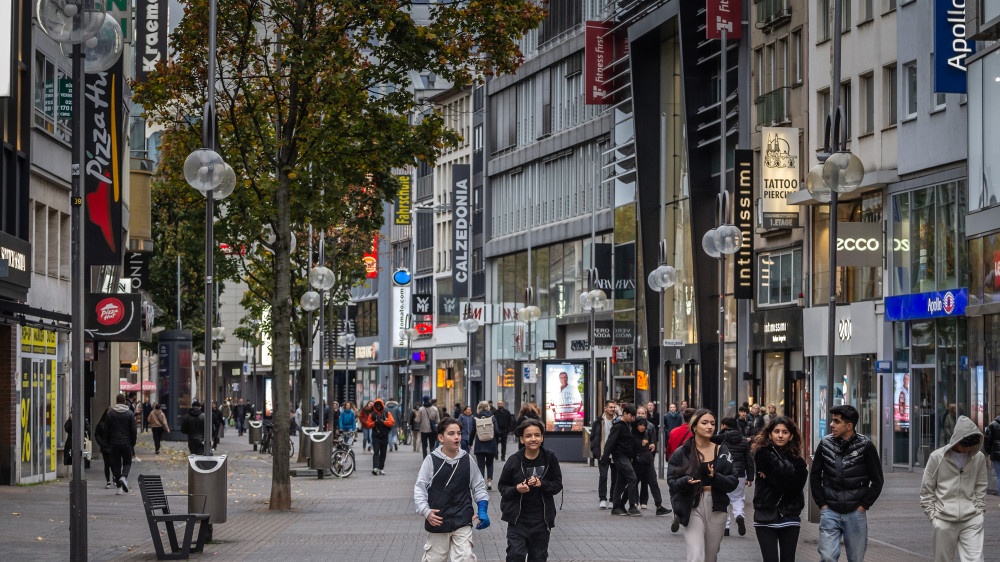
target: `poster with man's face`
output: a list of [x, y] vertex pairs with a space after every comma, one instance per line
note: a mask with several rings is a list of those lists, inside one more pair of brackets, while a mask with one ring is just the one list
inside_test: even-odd
[[584, 384], [585, 365], [581, 364], [545, 364], [545, 398], [546, 408], [545, 419], [546, 431], [582, 431], [585, 417], [584, 404], [585, 389]]

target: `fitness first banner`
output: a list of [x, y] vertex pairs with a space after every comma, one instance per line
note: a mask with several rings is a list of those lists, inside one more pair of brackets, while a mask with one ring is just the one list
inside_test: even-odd
[[136, 14], [135, 71], [136, 81], [141, 83], [146, 81], [148, 74], [154, 71], [156, 64], [167, 59], [168, 55], [168, 5], [166, 0], [136, 0]]
[[766, 229], [794, 228], [799, 226], [799, 216], [798, 207], [786, 204], [786, 195], [798, 191], [800, 182], [799, 141], [799, 128], [782, 128], [764, 127], [761, 132], [764, 143], [761, 153], [762, 162], [761, 171], [761, 201], [763, 220], [762, 226]]

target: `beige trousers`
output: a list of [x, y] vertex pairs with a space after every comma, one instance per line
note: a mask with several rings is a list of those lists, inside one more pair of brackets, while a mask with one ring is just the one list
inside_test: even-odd
[[689, 522], [683, 532], [686, 545], [687, 562], [716, 562], [724, 532], [727, 518], [727, 512], [713, 512], [711, 491], [703, 491], [698, 507], [692, 510]]
[[965, 522], [948, 522], [935, 519], [931, 521], [933, 527], [932, 542], [936, 562], [952, 562], [956, 553], [960, 562], [978, 562], [984, 560], [983, 548], [984, 542], [984, 516], [981, 514]]
[[422, 562], [449, 562], [476, 562], [477, 558], [473, 552], [472, 527], [467, 525], [449, 533], [427, 533], [427, 538], [424, 548]]

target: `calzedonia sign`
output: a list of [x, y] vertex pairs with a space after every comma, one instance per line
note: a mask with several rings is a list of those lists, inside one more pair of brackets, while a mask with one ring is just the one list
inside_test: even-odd
[[885, 301], [885, 318], [889, 321], [897, 321], [938, 318], [964, 315], [967, 304], [967, 292], [965, 288], [942, 291], [887, 297]]
[[463, 296], [468, 294], [468, 288], [471, 260], [471, 246], [472, 230], [471, 226], [472, 210], [470, 192], [470, 166], [466, 163], [452, 166], [453, 177], [452, 196], [453, 205], [452, 216], [453, 220], [452, 237], [452, 295]]

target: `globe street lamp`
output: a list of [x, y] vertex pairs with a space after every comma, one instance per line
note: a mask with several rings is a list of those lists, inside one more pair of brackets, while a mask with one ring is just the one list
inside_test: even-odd
[[[591, 377], [596, 377], [595, 337], [596, 323], [596, 313], [605, 308], [608, 304], [608, 300], [603, 290], [596, 288], [599, 281], [599, 270], [595, 267], [589, 270], [588, 274], [589, 284], [592, 290], [582, 292], [579, 296], [579, 301], [582, 311], [589, 312], [590, 320], [590, 330], [588, 341], [588, 345], [590, 353], [590, 363]], [[606, 388], [605, 393], [609, 392]]]
[[325, 381], [324, 364], [327, 348], [325, 324], [325, 294], [334, 284], [334, 274], [330, 269], [322, 265], [324, 253], [324, 247], [325, 231], [321, 234], [319, 246], [321, 265], [310, 270], [308, 276], [310, 285], [320, 291], [319, 303], [320, 307], [319, 329], [320, 339], [320, 355], [317, 391], [320, 395], [317, 400], [319, 415], [319, 428], [325, 428], [323, 403], [326, 397], [322, 395], [323, 382]]
[[471, 303], [466, 309], [466, 317], [458, 322], [457, 328], [460, 333], [467, 335], [467, 353], [465, 375], [466, 382], [467, 404], [471, 404], [472, 399], [471, 384], [472, 356], [473, 356], [474, 336], [479, 328], [479, 324], [477, 320], [471, 316]]
[[[648, 274], [647, 283], [650, 288], [659, 293], [659, 310], [660, 342], [661, 351], [657, 373], [657, 391], [662, 397], [664, 390], [663, 362], [664, 358], [663, 348], [665, 344], [665, 318], [663, 298], [665, 290], [675, 286], [677, 278], [677, 272], [675, 268], [667, 264], [668, 252], [668, 244], [665, 239], [660, 241], [659, 250], [659, 266]], [[659, 450], [660, 461], [659, 470], [659, 477], [663, 478], [666, 461], [665, 454], [665, 448], [661, 446]], [[664, 401], [660, 400], [662, 410]]]

